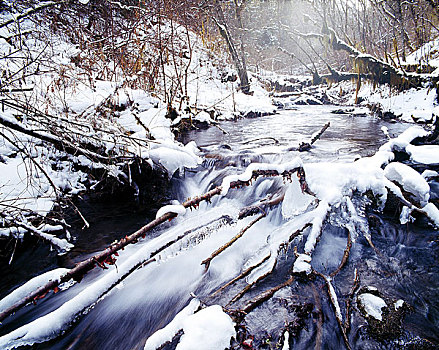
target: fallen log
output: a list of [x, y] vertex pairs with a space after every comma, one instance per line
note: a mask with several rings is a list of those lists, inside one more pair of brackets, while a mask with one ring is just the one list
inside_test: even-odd
[[[83, 276], [97, 266], [104, 267], [106, 263], [114, 264], [116, 259], [113, 255], [128, 245], [137, 242], [140, 238], [144, 238], [146, 233], [159, 225], [176, 217], [178, 214], [169, 211], [158, 217], [130, 235], [109, 246], [109, 247], [93, 256], [77, 264], [58, 279], [50, 281], [0, 313], [0, 322], [10, 315], [29, 303], [34, 302], [47, 294], [50, 290], [56, 290], [59, 285], [72, 279], [78, 282], [82, 280]], [[230, 182], [229, 188], [240, 188], [249, 185], [251, 179], [255, 179], [260, 176], [274, 176], [278, 175], [291, 176], [291, 172], [303, 171], [302, 167], [298, 167], [280, 174], [275, 170], [253, 170], [250, 181], [243, 181], [239, 180]], [[209, 202], [213, 196], [221, 194], [223, 189], [221, 185], [206, 193], [186, 201], [181, 205], [185, 208], [197, 208], [201, 202], [205, 201]]]

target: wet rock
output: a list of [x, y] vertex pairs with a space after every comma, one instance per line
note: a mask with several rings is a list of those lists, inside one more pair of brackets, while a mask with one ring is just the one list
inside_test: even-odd
[[368, 330], [371, 335], [379, 340], [394, 339], [401, 335], [402, 331], [402, 323], [405, 316], [412, 308], [407, 303], [402, 300], [394, 300], [385, 296], [374, 287], [367, 286], [360, 289], [357, 296], [357, 305], [361, 314], [366, 320], [368, 324]]
[[331, 113], [334, 114], [349, 114], [355, 111], [354, 110], [353, 108], [349, 108], [347, 109], [340, 109], [332, 110]]

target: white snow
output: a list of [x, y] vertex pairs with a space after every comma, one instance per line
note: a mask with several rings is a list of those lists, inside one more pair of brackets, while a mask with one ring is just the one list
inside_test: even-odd
[[428, 184], [425, 180], [420, 174], [410, 167], [404, 164], [397, 162], [393, 162], [386, 166], [384, 173], [387, 179], [396, 182], [403, 187], [403, 189], [413, 195], [418, 202], [423, 206], [427, 204], [430, 196], [430, 188]]
[[284, 218], [289, 219], [294, 216], [303, 213], [315, 199], [314, 197], [306, 193], [303, 193], [298, 180], [297, 176], [292, 176], [292, 182], [286, 185], [287, 189], [285, 193], [284, 199], [282, 203], [282, 214]]
[[0, 300], [0, 312], [1, 312], [14, 304], [19, 301], [38, 288], [44, 285], [48, 282], [52, 280], [56, 280], [60, 278], [64, 274], [69, 270], [61, 267], [53, 270], [46, 272], [31, 279], [23, 285], [19, 287], [6, 296]]
[[427, 121], [432, 120], [432, 113], [436, 103], [436, 93], [435, 89], [426, 88], [416, 89], [415, 88], [396, 94], [389, 88], [383, 86], [378, 89], [374, 89], [371, 85], [363, 84], [358, 95], [370, 103], [378, 103], [382, 105], [384, 113], [388, 111], [392, 112], [401, 119], [408, 122], [413, 122], [414, 120]]
[[304, 250], [306, 254], [310, 255], [314, 250], [318, 237], [320, 236], [323, 223], [330, 209], [329, 204], [323, 199], [319, 204], [319, 205], [315, 211], [315, 216], [312, 222], [312, 227], [311, 231], [308, 236], [306, 241]]
[[187, 306], [176, 315], [172, 321], [163, 328], [157, 331], [148, 338], [144, 346], [144, 350], [154, 350], [158, 348], [165, 343], [172, 340], [175, 334], [176, 335], [178, 331], [184, 328], [184, 323], [187, 318], [191, 315], [198, 309], [200, 305], [200, 301], [194, 297]]
[[383, 299], [373, 294], [367, 293], [362, 293], [358, 298], [359, 301], [364, 308], [365, 312], [370, 316], [380, 321], [382, 321], [382, 308], [387, 306], [387, 305]]
[[325, 276], [325, 279], [327, 283], [329, 290], [330, 295], [333, 302], [334, 303], [335, 311], [337, 318], [341, 321], [343, 320], [340, 308], [338, 301], [338, 299], [332, 284], [331, 282], [331, 278], [327, 276]]
[[412, 220], [411, 216], [412, 210], [413, 209], [406, 206], [404, 206], [401, 211], [400, 218], [400, 223], [404, 225], [405, 224]]
[[435, 171], [431, 170], [426, 170], [421, 174], [423, 178], [427, 181], [431, 179], [432, 178], [439, 177], [439, 173]]
[[158, 218], [166, 214], [167, 213], [174, 213], [178, 215], [184, 215], [186, 212], [186, 208], [182, 205], [167, 205], [162, 207], [157, 211], [156, 216], [156, 218]]
[[439, 228], [439, 209], [432, 203], [427, 203], [422, 209], [422, 210], [429, 218], [432, 222], [436, 228]]
[[396, 311], [397, 310], [404, 305], [405, 301], [404, 303], [404, 300], [400, 299], [398, 300], [394, 303], [394, 307]]
[[311, 260], [312, 260], [310, 256], [306, 254], [299, 254], [299, 255], [296, 259], [293, 266], [293, 273], [300, 273], [304, 272], [307, 274], [311, 273], [312, 269], [311, 265], [310, 264]]
[[430, 165], [431, 164], [439, 164], [439, 146], [435, 145], [423, 145], [417, 146], [411, 145], [407, 145], [406, 150], [408, 154], [410, 154], [412, 160], [418, 163]]
[[290, 349], [289, 344], [289, 332], [287, 331], [286, 330], [284, 334], [283, 345], [282, 350], [288, 350]]
[[231, 338], [236, 336], [233, 320], [228, 315], [224, 313], [221, 306], [217, 305], [212, 305], [190, 316], [183, 321], [183, 334], [178, 345], [177, 344], [176, 350], [192, 350], [196, 349], [215, 350], [222, 350], [230, 347]]

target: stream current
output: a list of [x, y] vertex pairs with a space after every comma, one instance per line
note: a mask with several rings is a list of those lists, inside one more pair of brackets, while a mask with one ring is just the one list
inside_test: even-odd
[[[126, 248], [120, 255], [117, 264], [166, 233], [174, 238], [186, 233], [185, 238], [163, 250], [155, 261], [133, 272], [85, 312], [60, 336], [32, 347], [36, 349], [141, 349], [150, 335], [167, 324], [191, 299], [190, 293], [195, 293], [204, 303], [226, 305], [248, 282], [244, 278], [212, 298], [211, 293], [236, 276], [261, 254], [269, 236], [286, 222], [279, 209], [273, 209], [238, 241], [213, 260], [207, 272], [200, 263], [252, 221], [254, 217], [237, 220], [238, 209], [255, 203], [282, 187], [282, 179], [259, 179], [251, 186], [231, 192], [225, 197], [212, 198], [212, 204], [202, 203], [199, 208], [160, 227], [137, 244]], [[305, 164], [311, 162], [351, 162], [357, 158], [373, 154], [387, 140], [379, 128], [386, 125], [391, 135], [401, 133], [408, 125], [387, 123], [374, 117], [330, 113], [334, 106], [303, 106], [271, 116], [222, 122], [221, 127], [227, 134], [215, 127], [186, 134], [184, 142], [196, 140], [206, 158], [198, 169], [189, 170], [173, 178], [172, 196], [180, 202], [205, 192], [217, 185], [227, 175], [241, 173], [251, 162], [284, 163], [300, 156]], [[439, 278], [437, 233], [426, 225], [418, 224], [399, 225], [396, 220], [374, 213], [378, 225], [370, 229], [374, 243], [380, 255], [373, 251], [365, 239], [360, 238], [353, 244], [349, 261], [333, 281], [342, 309], [353, 282], [354, 268], [358, 270], [362, 286], [373, 285], [390, 298], [404, 300], [414, 308], [404, 321], [404, 331], [397, 341], [380, 342], [367, 334], [364, 318], [354, 309], [352, 327], [347, 337], [354, 349], [398, 348], [398, 344], [408, 344], [422, 338], [438, 344], [439, 314]], [[323, 284], [316, 280], [295, 282], [276, 293], [274, 297], [247, 315], [244, 322], [248, 333], [255, 336], [256, 347], [262, 347], [264, 342], [274, 347], [286, 323], [297, 323], [297, 334], [289, 339], [293, 349], [313, 349], [316, 343], [317, 327], [321, 328], [323, 349], [341, 349], [344, 344]], [[93, 269], [81, 282], [55, 295], [49, 295], [35, 306], [28, 306], [7, 319], [0, 329], [0, 336], [59, 307], [99, 280], [108, 270]], [[323, 227], [321, 238], [313, 255], [312, 265], [315, 270], [327, 275], [340, 264], [346, 244], [346, 230], [337, 224], [340, 220], [338, 211], [333, 211]], [[77, 241], [83, 253], [74, 257], [72, 261], [79, 261], [102, 249], [111, 242], [128, 234], [149, 220], [136, 214], [128, 214], [124, 217], [108, 217], [94, 230], [88, 230], [88, 235], [96, 241], [91, 248], [86, 236]], [[238, 309], [258, 294], [283, 282], [288, 278], [294, 258], [293, 246], [304, 246], [300, 236], [281, 252], [275, 271], [228, 308]], [[301, 141], [306, 141], [328, 121], [332, 124], [309, 152], [295, 151]], [[34, 269], [29, 268], [29, 278], [35, 274]], [[304, 304], [313, 312], [305, 313]], [[125, 226], [119, 221], [127, 219]]]

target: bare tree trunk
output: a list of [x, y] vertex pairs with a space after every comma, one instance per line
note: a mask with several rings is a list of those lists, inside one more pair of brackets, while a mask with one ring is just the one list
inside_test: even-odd
[[[240, 56], [237, 51], [236, 47], [234, 43], [221, 6], [218, 0], [214, 0], [214, 10], [215, 14], [212, 18], [214, 22], [217, 26], [221, 35], [225, 40], [240, 80], [239, 88], [246, 94], [250, 94], [250, 85], [243, 54]], [[240, 48], [243, 49], [243, 47]]]

